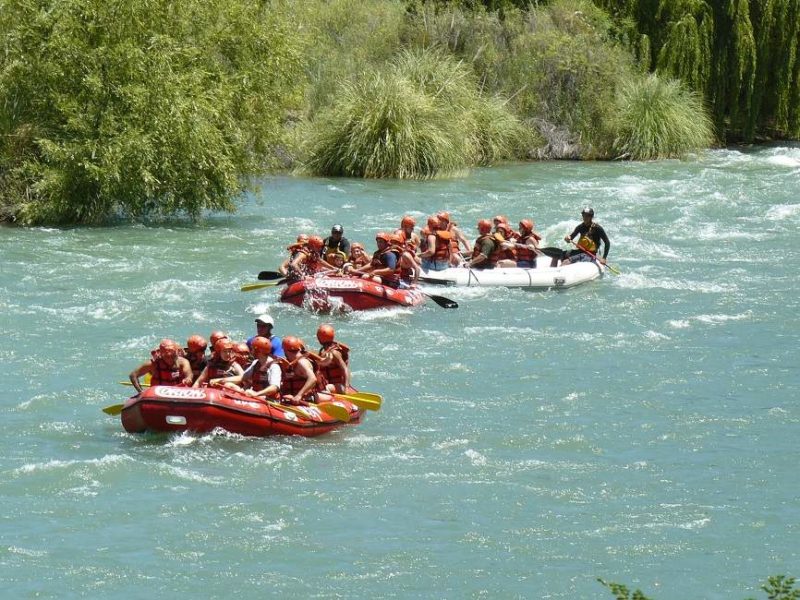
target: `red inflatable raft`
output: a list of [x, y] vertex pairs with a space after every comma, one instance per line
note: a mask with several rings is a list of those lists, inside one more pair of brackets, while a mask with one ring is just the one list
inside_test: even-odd
[[251, 436], [288, 435], [315, 436], [327, 433], [347, 423], [324, 412], [325, 402], [344, 408], [349, 414], [349, 424], [357, 424], [363, 419], [363, 412], [355, 405], [344, 399], [333, 399], [329, 394], [320, 394], [320, 405], [290, 406], [271, 401], [267, 402], [232, 391], [215, 388], [190, 388], [159, 385], [145, 389], [142, 393], [127, 400], [122, 408], [121, 421], [125, 430], [132, 433], [153, 432], [175, 432], [188, 431], [204, 433], [219, 427], [233, 433]]
[[372, 281], [354, 277], [334, 277], [318, 276], [304, 278], [287, 285], [281, 295], [281, 301], [316, 311], [326, 312], [340, 308], [355, 310], [363, 310], [394, 307], [410, 307], [422, 304], [427, 297], [417, 289], [395, 289]]

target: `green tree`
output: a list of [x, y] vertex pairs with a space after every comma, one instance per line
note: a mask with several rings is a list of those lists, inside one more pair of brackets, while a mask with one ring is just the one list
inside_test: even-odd
[[6, 197], [2, 212], [25, 223], [93, 223], [120, 215], [137, 217], [180, 214], [196, 217], [205, 209], [233, 210], [233, 200], [241, 191], [248, 175], [263, 171], [269, 151], [280, 139], [287, 108], [300, 99], [296, 81], [301, 65], [294, 32], [279, 3], [247, 0], [91, 0], [0, 0], [0, 192]]

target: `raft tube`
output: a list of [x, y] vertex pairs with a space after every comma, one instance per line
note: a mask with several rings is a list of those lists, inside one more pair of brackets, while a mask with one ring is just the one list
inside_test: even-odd
[[281, 301], [316, 311], [329, 311], [336, 308], [338, 304], [342, 303], [352, 310], [365, 310], [395, 307], [412, 307], [422, 304], [427, 297], [417, 289], [396, 289], [372, 281], [354, 277], [318, 277], [307, 277], [289, 284], [281, 294]]

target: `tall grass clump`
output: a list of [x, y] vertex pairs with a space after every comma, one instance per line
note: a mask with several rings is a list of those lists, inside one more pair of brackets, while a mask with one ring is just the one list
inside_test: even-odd
[[711, 146], [714, 138], [712, 122], [699, 95], [690, 91], [676, 79], [665, 80], [654, 74], [630, 81], [622, 86], [619, 93], [617, 134], [614, 144], [615, 152], [622, 157], [637, 160], [649, 160], [680, 157], [691, 151]]
[[324, 112], [312, 127], [316, 132], [310, 142], [311, 149], [306, 164], [306, 169], [318, 174], [372, 178], [429, 178], [463, 168], [468, 160], [465, 148], [457, 143], [460, 137], [457, 122], [452, 119], [450, 112], [397, 73], [381, 74], [373, 71], [356, 81], [344, 84], [339, 90], [335, 107]]
[[372, 71], [343, 84], [337, 94], [335, 102], [309, 125], [310, 139], [307, 148], [306, 169], [316, 174], [398, 178], [429, 178], [449, 175], [471, 165], [484, 164], [513, 156], [524, 133], [519, 121], [509, 113], [500, 99], [480, 95], [474, 75], [470, 69], [443, 51], [403, 51], [381, 71]]

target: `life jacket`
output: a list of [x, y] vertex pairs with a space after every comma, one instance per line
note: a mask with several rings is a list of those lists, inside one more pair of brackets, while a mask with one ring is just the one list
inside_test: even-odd
[[[519, 261], [528, 261], [533, 262], [536, 257], [536, 252], [535, 252], [526, 246], [524, 247], [518, 247], [516, 250], [516, 259]], [[521, 244], [526, 244], [529, 239], [532, 238], [536, 239], [536, 235], [530, 232], [523, 237], [520, 237], [518, 241]]]
[[357, 258], [353, 256], [351, 251], [351, 255], [349, 258], [351, 263], [356, 267], [360, 267], [365, 266], [370, 264], [370, 258], [362, 250], [361, 256]]
[[163, 360], [157, 352], [153, 352], [152, 367], [150, 386], [161, 385], [178, 386], [183, 384], [183, 374], [176, 361], [175, 365], [171, 366]]
[[598, 248], [598, 243], [591, 236], [596, 225], [593, 221], [588, 230], [586, 234], [581, 235], [577, 243], [578, 246], [582, 249], [592, 253], [596, 253]]
[[489, 261], [495, 266], [499, 260], [505, 259], [516, 260], [516, 255], [513, 249], [502, 248], [502, 243], [507, 240], [500, 234], [496, 233], [492, 235], [495, 242], [495, 246], [492, 253], [489, 257]]
[[194, 379], [196, 379], [206, 366], [207, 365], [207, 361], [205, 353], [191, 353], [188, 348], [184, 348], [184, 355], [190, 363]]
[[[269, 368], [273, 363], [271, 362], [267, 363], [257, 360], [253, 367], [251, 379], [251, 388], [257, 392], [269, 387]], [[278, 394], [276, 391], [276, 397]]]
[[302, 400], [315, 401], [316, 392], [325, 390], [326, 386], [326, 381], [324, 376], [321, 372], [318, 363], [307, 356], [301, 355], [294, 361], [290, 362], [284, 358], [277, 357], [276, 359], [282, 371], [282, 376], [280, 392], [281, 396], [290, 395], [294, 396], [302, 389], [306, 381], [304, 377], [296, 375], [294, 369], [297, 362], [301, 358], [306, 358], [311, 364], [317, 380], [315, 387], [306, 393]]
[[229, 362], [224, 361], [214, 353], [207, 362], [207, 367], [206, 365], [207, 372], [206, 383], [213, 379], [229, 376], [233, 374], [232, 366], [237, 361], [233, 360]]
[[[395, 246], [389, 246], [384, 251], [376, 250], [372, 258], [371, 265], [373, 269], [383, 269], [387, 267], [382, 260], [382, 257], [390, 253], [395, 254], [395, 258], [399, 258], [400, 249]], [[400, 279], [400, 270], [397, 268], [390, 274], [381, 276], [383, 282], [391, 285], [399, 283]]]
[[[338, 362], [333, 362], [328, 365], [320, 367], [320, 371], [328, 383], [345, 385], [346, 381], [346, 374], [341, 368]], [[319, 353], [321, 354], [326, 351], [337, 350], [339, 351], [345, 364], [349, 366], [349, 347], [341, 343], [335, 341], [321, 347]]]
[[436, 238], [436, 245], [432, 259], [436, 261], [449, 261], [450, 259], [452, 247], [452, 242], [454, 238], [453, 234], [449, 231], [445, 230], [438, 230], [435, 232]]
[[495, 237], [491, 234], [482, 234], [476, 239], [474, 244], [471, 258], [474, 259], [478, 257], [481, 253], [480, 249], [484, 241], [491, 240], [493, 244], [493, 250], [488, 258], [490, 259], [491, 255], [494, 254], [495, 250], [499, 245]]

